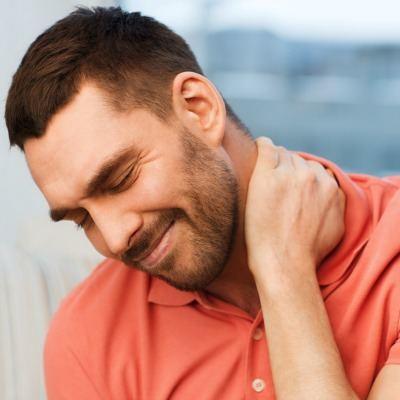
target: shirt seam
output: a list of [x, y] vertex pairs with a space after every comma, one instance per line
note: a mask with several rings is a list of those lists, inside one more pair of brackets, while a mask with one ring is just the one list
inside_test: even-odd
[[[397, 344], [398, 342], [400, 346], [400, 309], [399, 307], [397, 321], [396, 327], [397, 325], [396, 334], [396, 338], [394, 342], [391, 347]], [[400, 360], [394, 361], [394, 362], [389, 360], [390, 348], [385, 361], [384, 365], [395, 364], [400, 364]]]
[[70, 345], [71, 344], [67, 344], [67, 347], [70, 352], [88, 380], [90, 382], [98, 397], [100, 399], [104, 400], [97, 387], [93, 381], [90, 375], [87, 370], [84, 366], [82, 362], [78, 356]]
[[363, 181], [357, 181], [357, 184], [366, 189], [368, 189], [374, 186], [377, 186], [382, 188], [386, 188], [389, 186], [396, 191], [400, 190], [400, 188], [391, 182], [389, 181], [385, 181], [384, 178], [376, 178], [376, 180], [372, 181], [371, 180], [362, 182]]
[[[395, 343], [399, 342], [400, 344], [400, 307], [399, 310], [398, 314], [397, 329], [397, 338], [395, 342]], [[400, 304], [399, 302], [398, 304]]]

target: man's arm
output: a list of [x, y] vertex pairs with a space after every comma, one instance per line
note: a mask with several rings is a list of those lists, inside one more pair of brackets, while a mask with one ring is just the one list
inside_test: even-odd
[[257, 286], [261, 302], [269, 350], [270, 360], [277, 398], [287, 400], [294, 399], [298, 400], [305, 399], [343, 400], [358, 399], [347, 379], [339, 352], [333, 337], [329, 321], [321, 295], [316, 277], [310, 276], [299, 276], [283, 277], [278, 272], [274, 275], [269, 273], [267, 280], [258, 280]]
[[[333, 177], [319, 164], [306, 161], [282, 148], [277, 148], [265, 139], [257, 141], [259, 154], [250, 184], [246, 206], [246, 240], [248, 252], [249, 267], [254, 275], [261, 302], [269, 348], [270, 361], [277, 398], [286, 400], [295, 399], [353, 400], [358, 398], [347, 379], [339, 352], [334, 339], [316, 276], [316, 266], [339, 242], [343, 233], [344, 198]], [[384, 368], [378, 377], [369, 398], [375, 400], [381, 399], [390, 400], [399, 397], [400, 374], [398, 365]]]
[[392, 364], [394, 365], [387, 365], [381, 370], [376, 379], [373, 385], [371, 392], [369, 393], [368, 400], [395, 400], [399, 399], [400, 395], [400, 364], [398, 365]]
[[[277, 276], [269, 275], [267, 282], [259, 282], [257, 285], [260, 297], [268, 341], [271, 366], [278, 399], [305, 399], [310, 400], [314, 399], [335, 400], [357, 399], [346, 377], [340, 355], [333, 337], [329, 321], [316, 278], [312, 277], [299, 276], [288, 279]], [[400, 365], [386, 365], [381, 371], [376, 379], [367, 400], [398, 400], [400, 396]]]

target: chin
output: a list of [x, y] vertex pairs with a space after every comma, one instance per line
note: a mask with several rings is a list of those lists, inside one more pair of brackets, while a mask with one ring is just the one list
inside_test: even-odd
[[161, 269], [157, 272], [153, 270], [150, 274], [164, 281], [170, 285], [180, 290], [187, 291], [197, 291], [206, 289], [212, 282], [220, 276], [224, 268], [224, 264], [218, 264], [218, 266], [212, 266], [203, 264], [197, 264], [197, 266], [187, 267], [187, 266], [179, 268], [177, 265], [169, 270]]

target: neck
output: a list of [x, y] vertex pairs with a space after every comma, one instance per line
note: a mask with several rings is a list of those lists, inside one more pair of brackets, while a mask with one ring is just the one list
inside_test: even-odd
[[248, 268], [247, 255], [244, 232], [244, 216], [247, 194], [248, 185], [257, 157], [257, 150], [254, 141], [240, 133], [236, 127], [228, 121], [223, 146], [231, 161], [234, 172], [238, 182], [239, 196], [239, 213], [237, 230], [233, 248], [227, 263], [223, 271], [206, 289], [206, 291], [217, 297], [242, 309], [254, 317], [260, 309], [260, 304], [258, 294], [253, 276]]

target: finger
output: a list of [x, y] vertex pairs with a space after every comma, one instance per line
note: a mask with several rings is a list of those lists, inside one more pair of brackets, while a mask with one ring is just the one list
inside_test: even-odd
[[325, 166], [326, 171], [331, 175], [334, 180], [335, 178], [335, 180], [338, 185], [338, 187], [339, 185], [340, 187], [339, 182], [336, 176], [332, 170], [330, 168], [326, 167]]
[[299, 155], [295, 153], [292, 153], [292, 161], [295, 169], [305, 169], [309, 168], [309, 167], [306, 160]]
[[320, 172], [319, 177], [320, 180], [327, 177], [325, 175], [329, 175], [336, 185], [336, 186], [340, 187], [339, 182], [334, 173], [330, 168], [326, 167], [320, 163], [316, 161], [312, 160], [309, 160], [308, 162], [310, 166], [314, 167], [313, 168], [316, 172]]
[[335, 176], [332, 170], [326, 167], [325, 170], [326, 168], [326, 172], [328, 172], [332, 177], [336, 177]]
[[279, 164], [276, 168], [280, 170], [287, 169], [285, 170], [292, 169], [293, 169], [292, 155], [291, 154], [287, 149], [282, 146], [277, 146], [277, 150], [279, 155]]
[[327, 171], [322, 164], [316, 161], [312, 160], [307, 160], [307, 165], [315, 171], [318, 172], [325, 174], [323, 175], [327, 175], [331, 176]]
[[256, 143], [258, 152], [258, 157], [257, 162], [262, 164], [262, 166], [268, 169], [274, 169], [280, 164], [279, 154], [276, 147], [273, 143], [272, 140], [266, 137], [260, 137], [256, 139]]
[[316, 161], [312, 160], [308, 160], [307, 163], [309, 167], [313, 170], [319, 180], [323, 182], [323, 181], [327, 181], [334, 182], [337, 187], [337, 183], [332, 172], [324, 167], [322, 164]]
[[311, 161], [307, 161], [307, 163], [309, 167], [313, 172], [314, 170], [315, 175], [320, 183], [325, 183], [337, 188], [338, 184], [332, 172], [324, 167], [323, 165], [316, 161], [310, 160]]
[[332, 178], [336, 180], [336, 178], [332, 170], [327, 167], [326, 167], [319, 162], [318, 162], [314, 160], [307, 160], [308, 165], [313, 168], [316, 172], [320, 172], [325, 174], [329, 174]]

